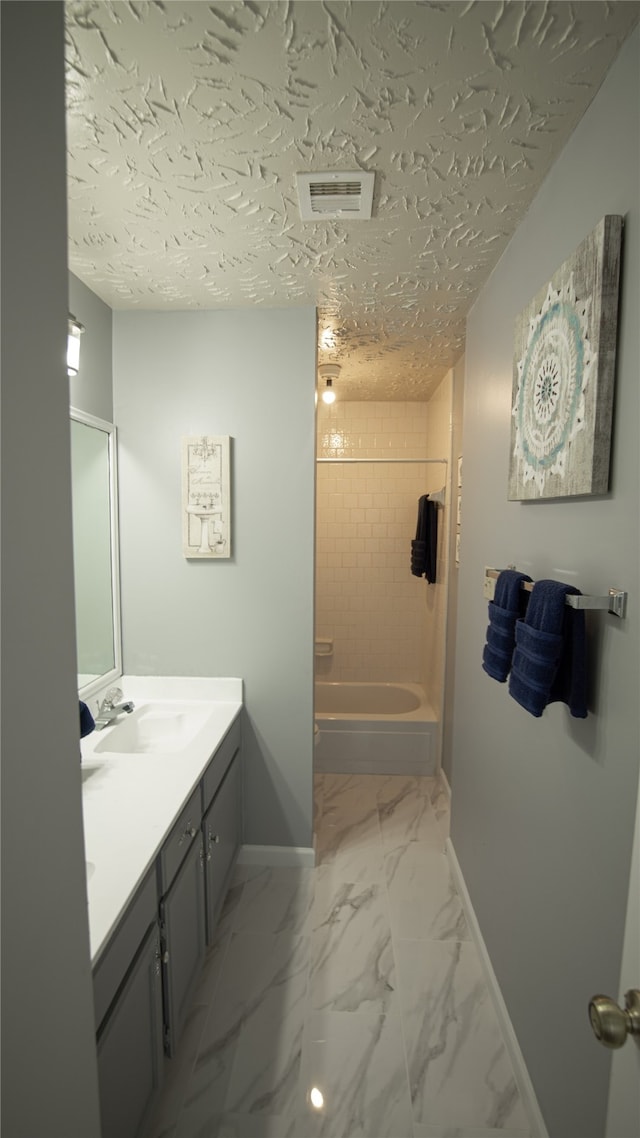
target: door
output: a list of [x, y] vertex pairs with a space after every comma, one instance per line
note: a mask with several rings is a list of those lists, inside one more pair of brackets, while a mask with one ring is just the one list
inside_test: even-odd
[[206, 903], [207, 943], [211, 944], [215, 937], [216, 924], [240, 842], [241, 816], [241, 768], [240, 757], [236, 755], [203, 821], [206, 862]]
[[98, 1035], [97, 1049], [100, 1096], [101, 1130], [103, 1138], [139, 1138], [161, 1085], [163, 1058], [162, 1035], [162, 1010], [159, 939], [157, 925], [153, 925], [146, 937], [130, 970], [123, 988]]
[[203, 846], [201, 832], [192, 845], [167, 894], [161, 902], [161, 919], [163, 943], [163, 976], [165, 1031], [165, 1047], [168, 1055], [173, 1056], [189, 1011], [191, 997], [202, 966], [205, 949], [205, 907]]
[[[625, 1138], [640, 1135], [640, 1039], [628, 1039], [620, 1050], [613, 1053], [606, 1132], [606, 1138]], [[640, 989], [640, 788], [639, 784], [627, 914], [621, 974], [620, 993], [612, 994], [624, 1007], [624, 993], [630, 989]]]

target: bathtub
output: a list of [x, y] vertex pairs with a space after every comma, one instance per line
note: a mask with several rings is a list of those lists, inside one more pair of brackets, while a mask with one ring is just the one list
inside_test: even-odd
[[435, 775], [438, 763], [439, 723], [423, 689], [419, 685], [406, 683], [317, 682], [315, 686], [315, 719], [320, 731], [319, 741], [314, 750], [315, 768], [319, 772], [424, 775]]

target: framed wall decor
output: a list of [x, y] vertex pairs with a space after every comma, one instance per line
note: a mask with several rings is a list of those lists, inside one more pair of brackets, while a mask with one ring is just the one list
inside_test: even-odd
[[230, 450], [230, 436], [195, 436], [182, 438], [182, 529], [183, 555], [187, 558], [229, 558], [231, 554]]
[[547, 499], [602, 494], [608, 489], [617, 328], [622, 217], [607, 214], [520, 314], [515, 324], [510, 461], [508, 500]]

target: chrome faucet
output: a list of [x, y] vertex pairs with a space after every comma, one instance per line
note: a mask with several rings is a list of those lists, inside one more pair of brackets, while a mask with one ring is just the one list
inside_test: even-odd
[[122, 690], [116, 687], [109, 690], [98, 709], [98, 713], [95, 719], [95, 730], [100, 730], [111, 724], [121, 712], [129, 714], [134, 710], [134, 705], [133, 701], [122, 701], [123, 695]]

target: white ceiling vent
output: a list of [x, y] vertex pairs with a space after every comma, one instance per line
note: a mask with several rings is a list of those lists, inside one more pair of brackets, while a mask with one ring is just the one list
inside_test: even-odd
[[370, 219], [372, 215], [373, 192], [375, 175], [371, 172], [353, 171], [335, 171], [300, 174], [296, 175], [301, 216], [302, 220], [313, 221], [337, 219], [347, 220]]

